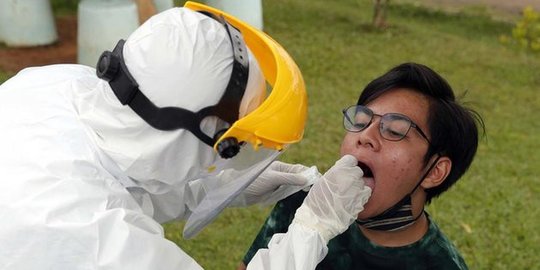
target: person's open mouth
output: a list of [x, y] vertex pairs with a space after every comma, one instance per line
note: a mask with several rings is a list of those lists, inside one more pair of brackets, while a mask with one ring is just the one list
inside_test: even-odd
[[358, 161], [358, 165], [357, 166], [361, 168], [364, 174], [364, 177], [367, 177], [372, 178], [373, 176], [373, 174], [370, 167], [364, 163], [360, 161]]
[[360, 161], [358, 161], [358, 165], [357, 166], [361, 168], [364, 174], [363, 177], [365, 184], [373, 189], [375, 185], [374, 177], [373, 172], [370, 167], [366, 164]]

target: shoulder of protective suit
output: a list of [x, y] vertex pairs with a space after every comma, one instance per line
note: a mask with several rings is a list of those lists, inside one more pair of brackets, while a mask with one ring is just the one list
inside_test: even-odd
[[40, 67], [34, 67], [26, 68], [22, 70], [12, 78], [2, 84], [2, 88], [20, 88], [37, 87], [40, 85], [49, 85], [72, 80], [76, 80], [80, 78], [87, 77], [97, 78], [95, 75], [95, 69], [87, 66], [70, 64], [61, 64], [57, 65], [52, 65]]

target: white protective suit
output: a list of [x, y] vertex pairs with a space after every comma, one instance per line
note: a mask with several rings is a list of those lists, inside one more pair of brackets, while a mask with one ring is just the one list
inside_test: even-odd
[[[0, 269], [202, 269], [197, 263], [174, 243], [166, 239], [160, 223], [187, 218], [206, 193], [204, 186], [196, 180], [201, 171], [216, 159], [216, 153], [187, 130], [162, 131], [152, 128], [128, 107], [120, 104], [107, 82], [97, 78], [93, 68], [77, 65], [54, 65], [26, 69], [0, 86], [0, 188], [3, 194], [0, 199]], [[171, 9], [150, 19], [129, 37], [124, 48], [126, 65], [139, 84], [141, 91], [158, 106], [169, 106], [185, 108], [193, 111], [217, 103], [227, 84], [232, 68], [232, 54], [229, 39], [222, 25], [208, 17], [187, 9]], [[296, 256], [295, 262], [281, 261], [280, 256], [271, 256], [267, 251], [254, 269], [264, 269], [270, 264], [291, 269], [312, 269], [325, 255], [325, 241], [316, 230], [296, 225], [289, 236], [281, 240], [281, 251]], [[240, 107], [240, 116], [259, 105], [264, 88], [264, 81], [255, 61], [251, 56], [248, 86]], [[215, 118], [202, 122], [203, 129], [213, 134], [216, 124]], [[312, 250], [295, 251], [294, 242], [300, 239], [303, 247], [310, 246]]]

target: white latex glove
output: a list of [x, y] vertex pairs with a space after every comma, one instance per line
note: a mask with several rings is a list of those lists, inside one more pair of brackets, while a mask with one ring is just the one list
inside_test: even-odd
[[352, 224], [363, 207], [371, 195], [371, 188], [365, 185], [362, 177], [364, 172], [357, 166], [358, 162], [356, 158], [350, 155], [345, 155], [339, 160], [312, 186], [302, 205], [297, 210], [294, 218], [292, 224], [298, 224], [312, 229], [318, 232], [326, 243], [331, 239], [343, 232]]
[[257, 203], [262, 204], [272, 204], [313, 184], [321, 175], [315, 166], [309, 168], [300, 164], [290, 164], [278, 161], [274, 161], [266, 170], [235, 199], [232, 206], [245, 206]]

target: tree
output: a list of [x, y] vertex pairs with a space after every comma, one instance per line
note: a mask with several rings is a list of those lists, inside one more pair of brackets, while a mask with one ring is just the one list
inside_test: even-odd
[[155, 5], [154, 5], [153, 1], [149, 0], [137, 0], [134, 2], [136, 2], [138, 9], [139, 20], [140, 24], [144, 23], [146, 20], [152, 16], [157, 13]]
[[373, 15], [372, 26], [378, 29], [382, 29], [386, 27], [387, 26], [386, 17], [386, 13], [390, 0], [373, 0], [374, 6], [374, 11]]

